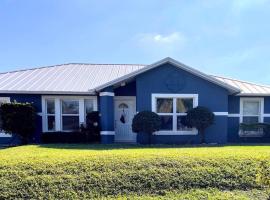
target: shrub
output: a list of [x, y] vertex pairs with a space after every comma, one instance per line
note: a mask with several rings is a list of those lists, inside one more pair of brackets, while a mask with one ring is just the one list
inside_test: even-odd
[[270, 134], [270, 124], [268, 123], [240, 123], [239, 127], [240, 133], [240, 134], [244, 136], [245, 135], [246, 135], [257, 134], [255, 135], [261, 134], [261, 136], [265, 135], [269, 136]]
[[81, 133], [85, 135], [86, 137], [86, 141], [84, 142], [99, 142], [100, 140], [100, 116], [98, 111], [92, 111], [94, 112], [87, 113], [86, 120], [86, 126], [81, 126]]
[[149, 141], [147, 142], [151, 143], [151, 137], [152, 133], [156, 132], [156, 131], [160, 130], [161, 124], [160, 116], [155, 113], [150, 111], [143, 111], [138, 113], [134, 116], [132, 123], [132, 128], [133, 132], [141, 134], [147, 134], [149, 139]]
[[33, 135], [35, 130], [36, 114], [34, 107], [29, 103], [22, 103], [12, 102], [10, 103], [6, 103], [1, 105], [0, 109], [2, 122], [2, 128], [5, 132], [10, 133], [19, 137], [22, 144], [27, 144]]
[[189, 126], [194, 127], [198, 130], [201, 135], [201, 143], [205, 143], [205, 132], [206, 128], [207, 128], [214, 123], [214, 114], [208, 108], [200, 106], [197, 107], [192, 109], [187, 112], [186, 121]]
[[102, 199], [110, 195], [121, 195], [136, 194], [140, 195], [149, 194], [160, 194], [172, 191], [177, 191], [181, 194], [181, 190], [214, 188], [227, 191], [234, 190], [246, 190], [261, 189], [269, 183], [269, 171], [270, 167], [269, 158], [270, 151], [268, 146], [262, 147], [243, 147], [177, 148], [172, 146], [155, 148], [144, 148], [135, 146], [103, 145], [56, 145], [26, 146], [0, 150], [0, 199], [94, 199], [92, 198]]

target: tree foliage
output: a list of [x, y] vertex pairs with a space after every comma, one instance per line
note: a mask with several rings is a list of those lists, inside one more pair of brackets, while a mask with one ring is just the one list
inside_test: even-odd
[[161, 122], [159, 115], [156, 114], [156, 113], [149, 111], [144, 111], [137, 113], [134, 117], [132, 123], [132, 128], [133, 132], [138, 133], [144, 133], [151, 134], [156, 131], [160, 130]]
[[201, 143], [205, 143], [205, 130], [214, 123], [214, 117], [215, 117], [214, 113], [209, 110], [208, 108], [200, 106], [197, 107], [192, 109], [187, 112], [186, 121], [189, 126], [194, 127], [198, 130], [201, 135]]
[[22, 143], [25, 144], [29, 142], [35, 131], [35, 125], [36, 115], [35, 108], [29, 103], [22, 103], [12, 102], [10, 103], [5, 103], [1, 105], [0, 109], [2, 124], [2, 129], [6, 132], [11, 134], [16, 135], [20, 138]]

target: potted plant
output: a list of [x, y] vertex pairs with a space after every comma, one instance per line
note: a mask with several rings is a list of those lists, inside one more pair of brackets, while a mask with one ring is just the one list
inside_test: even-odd
[[133, 132], [137, 133], [137, 142], [140, 144], [151, 144], [151, 138], [153, 133], [159, 130], [160, 130], [161, 125], [161, 121], [160, 117], [156, 113], [149, 111], [144, 111], [137, 113], [134, 117], [132, 123], [132, 128]]

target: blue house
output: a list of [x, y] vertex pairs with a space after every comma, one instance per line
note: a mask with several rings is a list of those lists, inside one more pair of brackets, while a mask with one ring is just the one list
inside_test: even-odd
[[[206, 132], [206, 140], [210, 143], [217, 143], [270, 142], [270, 138], [259, 131], [253, 131], [243, 134], [239, 130], [239, 123], [270, 122], [270, 87], [223, 77], [212, 76], [185, 65], [171, 58], [166, 58], [150, 65], [96, 64], [67, 64], [16, 71], [0, 74], [0, 102], [8, 102], [12, 101], [23, 102], [31, 102], [36, 107], [38, 114], [37, 125], [34, 141], [39, 143], [42, 133], [61, 132], [63, 138], [67, 132], [77, 130], [81, 124], [85, 122], [86, 114], [92, 111], [99, 111], [101, 120], [101, 143], [125, 142], [136, 143], [136, 134], [132, 132], [131, 126], [133, 117], [137, 112], [148, 110], [154, 111], [161, 117], [162, 123], [161, 131], [154, 133], [153, 143], [198, 143], [200, 138], [196, 129], [185, 127], [181, 122], [181, 118], [186, 115], [186, 111], [198, 105], [208, 107], [215, 115], [215, 123]], [[1, 133], [0, 141], [6, 142], [10, 139], [8, 135]]]

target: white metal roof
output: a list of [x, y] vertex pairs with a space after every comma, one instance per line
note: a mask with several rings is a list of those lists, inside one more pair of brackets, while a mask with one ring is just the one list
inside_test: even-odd
[[172, 64], [198, 76], [228, 89], [232, 93], [236, 93], [241, 91], [240, 95], [270, 95], [270, 86], [265, 86], [233, 79], [208, 75], [198, 71], [170, 58], [166, 58], [151, 65], [127, 64], [82, 64], [74, 63], [22, 70], [4, 73], [0, 73], [0, 93], [25, 93], [48, 94], [94, 94], [95, 90], [99, 91], [105, 87], [119, 83], [160, 65], [169, 62]]
[[141, 69], [145, 65], [136, 65], [114, 64], [64, 64], [54, 66], [30, 69], [4, 73], [0, 73], [0, 93], [36, 93], [69, 94], [81, 94], [79, 93], [87, 94], [91, 93], [95, 88], [108, 82], [116, 79], [137, 70]]
[[231, 78], [216, 76], [212, 76], [215, 78], [226, 83], [235, 87], [239, 88], [242, 91], [237, 95], [244, 96], [270, 96], [270, 86], [253, 83], [245, 81], [233, 79]]

